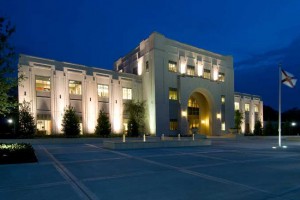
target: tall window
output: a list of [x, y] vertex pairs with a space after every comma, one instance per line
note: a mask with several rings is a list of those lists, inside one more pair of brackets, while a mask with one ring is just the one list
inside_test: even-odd
[[192, 96], [188, 101], [188, 115], [193, 115], [198, 116], [199, 114], [199, 105], [197, 101]]
[[194, 76], [195, 74], [195, 67], [190, 65], [188, 65], [187, 68], [187, 75]]
[[255, 105], [254, 108], [255, 113], [258, 113], [258, 105]]
[[250, 106], [247, 102], [245, 105], [245, 111], [250, 111]]
[[177, 72], [177, 63], [173, 61], [169, 61], [168, 66], [169, 71], [173, 72]]
[[218, 81], [223, 82], [225, 81], [225, 74], [223, 73], [219, 73], [218, 77]]
[[178, 100], [178, 98], [177, 89], [175, 88], [169, 88], [169, 100]]
[[98, 96], [101, 97], [108, 97], [108, 85], [106, 85], [98, 84]]
[[203, 78], [208, 79], [212, 78], [211, 77], [211, 75], [210, 70], [206, 69], [204, 69], [203, 76]]
[[239, 110], [240, 108], [240, 106], [239, 102], [235, 102], [234, 104], [235, 110]]
[[177, 130], [178, 128], [178, 123], [177, 119], [170, 119], [170, 130]]
[[132, 98], [132, 89], [130, 88], [123, 88], [123, 99], [127, 100], [131, 100]]
[[38, 76], [36, 76], [36, 91], [45, 92], [50, 92], [51, 87], [50, 86], [50, 77]]
[[81, 81], [77, 81], [69, 80], [69, 94], [82, 95], [82, 90]]

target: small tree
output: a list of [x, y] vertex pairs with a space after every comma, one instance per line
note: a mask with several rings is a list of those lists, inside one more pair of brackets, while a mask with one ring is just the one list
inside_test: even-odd
[[240, 133], [241, 125], [243, 121], [244, 118], [242, 113], [238, 110], [236, 110], [235, 113], [234, 119], [235, 125], [235, 129], [239, 130], [238, 131], [238, 133]]
[[80, 133], [80, 128], [79, 119], [77, 115], [76, 114], [74, 107], [73, 107], [69, 105], [69, 106], [66, 107], [63, 118], [62, 123], [62, 130], [65, 135], [69, 137], [71, 137], [78, 136]]
[[255, 123], [254, 131], [254, 135], [262, 135], [263, 131], [262, 133], [262, 125], [260, 120], [257, 120]]
[[145, 102], [141, 102], [137, 101], [138, 102], [133, 101], [129, 101], [125, 103], [125, 114], [126, 112], [129, 116], [128, 127], [128, 135], [134, 136], [138, 136], [141, 133], [145, 132]]
[[95, 129], [95, 134], [106, 137], [111, 133], [111, 124], [110, 124], [108, 116], [106, 115], [104, 111], [100, 110], [100, 111], [97, 121], [97, 125]]
[[22, 104], [20, 104], [19, 117], [18, 130], [18, 134], [23, 137], [31, 137], [35, 134], [36, 130], [36, 126], [35, 123], [34, 118], [30, 112], [30, 103], [24, 100]]

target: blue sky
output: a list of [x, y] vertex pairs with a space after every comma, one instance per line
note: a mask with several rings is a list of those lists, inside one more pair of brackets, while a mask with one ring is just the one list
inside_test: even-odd
[[[182, 1], [174, 0], [168, 1], [158, 0], [144, 1], [130, 0], [126, 1], [78, 0], [0, 0], [0, 15], [7, 17], [16, 25], [16, 32], [12, 38], [12, 42], [16, 48], [17, 52], [37, 56], [63, 61], [109, 69], [113, 69], [113, 62], [137, 46], [140, 41], [148, 37], [153, 31], [157, 31], [172, 39], [214, 52], [226, 55], [232, 55], [234, 59], [235, 77], [235, 91], [254, 94], [262, 96], [264, 103], [278, 109], [278, 63], [281, 62], [284, 69], [300, 78], [300, 0], [253, 0], [249, 1], [227, 0], [208, 0]], [[300, 84], [294, 90], [283, 86], [282, 106], [284, 110], [300, 106]]]

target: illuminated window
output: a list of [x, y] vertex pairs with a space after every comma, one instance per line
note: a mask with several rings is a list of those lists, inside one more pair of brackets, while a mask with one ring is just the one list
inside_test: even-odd
[[101, 97], [108, 97], [108, 85], [106, 85], [98, 84], [98, 96]]
[[254, 108], [255, 113], [258, 113], [258, 105], [255, 105]]
[[225, 131], [226, 127], [225, 126], [225, 122], [221, 124], [221, 130], [224, 131]]
[[195, 67], [193, 66], [188, 65], [187, 68], [187, 75], [194, 76], [195, 74]]
[[203, 78], [208, 79], [212, 78], [211, 77], [210, 70], [206, 69], [204, 69], [203, 76]]
[[240, 109], [240, 105], [239, 102], [235, 102], [234, 105], [235, 106], [235, 110], [239, 110]]
[[177, 130], [178, 128], [178, 123], [177, 119], [170, 119], [170, 130]]
[[69, 94], [82, 95], [81, 85], [81, 81], [76, 81], [70, 80], [69, 83]]
[[250, 106], [247, 102], [245, 105], [245, 111], [250, 111]]
[[38, 76], [36, 76], [36, 91], [46, 92], [50, 92], [50, 77]]
[[169, 71], [173, 72], [177, 72], [177, 63], [172, 61], [169, 61], [168, 66]]
[[199, 105], [197, 101], [192, 96], [188, 101], [188, 115], [192, 115], [197, 116], [199, 115]]
[[177, 89], [175, 88], [169, 88], [169, 100], [178, 100]]
[[225, 74], [223, 73], [219, 73], [218, 77], [218, 81], [223, 82], [225, 81]]
[[132, 98], [132, 89], [130, 88], [123, 88], [123, 99], [131, 100]]

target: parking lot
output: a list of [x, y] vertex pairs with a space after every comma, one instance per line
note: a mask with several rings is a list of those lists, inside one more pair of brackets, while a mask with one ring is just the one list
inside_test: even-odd
[[249, 200], [266, 199], [299, 199], [300, 193], [300, 140], [284, 140], [283, 144], [287, 145], [288, 149], [272, 149], [277, 143], [277, 138], [252, 137], [234, 139], [212, 139], [212, 146], [169, 148], [140, 149], [116, 151], [102, 148], [102, 139], [82, 139], [72, 140], [67, 138], [34, 140], [33, 143], [39, 162], [35, 163], [23, 164], [0, 165], [0, 199], [109, 199], [134, 199], [138, 200], [155, 199], [199, 199], [203, 200], [210, 199], [226, 199], [230, 200], [237, 199]]

